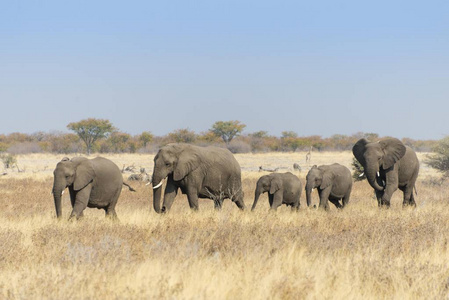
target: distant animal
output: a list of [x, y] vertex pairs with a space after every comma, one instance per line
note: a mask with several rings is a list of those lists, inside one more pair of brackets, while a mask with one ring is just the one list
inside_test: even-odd
[[[179, 189], [183, 194], [187, 194], [190, 208], [194, 210], [198, 210], [198, 198], [206, 198], [214, 200], [215, 209], [221, 209], [223, 200], [227, 198], [231, 199], [241, 210], [245, 209], [241, 179], [241, 168], [237, 161], [229, 150], [213, 146], [203, 147], [179, 143], [174, 143], [164, 146], [159, 150], [154, 159], [154, 169], [152, 178], [153, 188], [153, 203], [154, 209], [157, 213], [166, 212], [170, 209]], [[167, 179], [162, 209], [160, 208], [160, 204], [162, 185], [165, 178]]]
[[298, 171], [301, 172], [301, 168], [299, 164], [295, 163], [293, 165], [293, 169]]
[[419, 162], [416, 154], [410, 147], [406, 146], [399, 140], [395, 138], [388, 138], [382, 139], [377, 142], [370, 142], [363, 138], [354, 145], [352, 150], [355, 157], [364, 169], [364, 173], [370, 185], [374, 188], [379, 207], [389, 207], [392, 194], [399, 188], [403, 193], [403, 206], [416, 206], [416, 204], [413, 193], [418, 175], [419, 171]]
[[[343, 208], [348, 204], [352, 188], [352, 176], [350, 171], [348, 168], [337, 163], [329, 165], [313, 166], [308, 173], [306, 177], [306, 185], [305, 189], [306, 193], [307, 205], [309, 207], [311, 203], [311, 194], [313, 189], [317, 188], [320, 200], [319, 207], [328, 211], [329, 207], [328, 201], [332, 202], [337, 208]], [[340, 199], [343, 202], [340, 204]]]
[[311, 160], [311, 155], [312, 147], [310, 147], [310, 148], [306, 155], [306, 162], [310, 162]]
[[276, 172], [280, 169], [279, 168], [271, 169], [266, 169], [261, 166], [259, 166], [259, 172], [265, 171], [266, 172]]
[[131, 191], [135, 191], [130, 186], [123, 182], [122, 174], [116, 164], [105, 158], [100, 157], [89, 159], [82, 157], [75, 157], [71, 159], [64, 157], [57, 165], [54, 171], [54, 182], [52, 191], [54, 199], [57, 218], [60, 218], [62, 214], [61, 205], [61, 198], [65, 188], [69, 189], [71, 204], [73, 209], [69, 219], [83, 217], [83, 212], [86, 207], [104, 209], [108, 217], [117, 218], [115, 208], [122, 189], [122, 185], [126, 185]]
[[131, 174], [128, 178], [128, 180], [133, 181], [139, 181], [150, 182], [151, 180], [151, 179], [148, 173], [147, 174], [145, 168], [140, 168], [140, 173], [138, 174]]
[[260, 177], [256, 185], [254, 202], [251, 210], [254, 210], [257, 204], [259, 198], [262, 193], [268, 192], [268, 197], [271, 210], [276, 210], [280, 205], [284, 204], [288, 206], [291, 206], [292, 210], [299, 210], [300, 204], [300, 198], [302, 190], [302, 184], [298, 177], [289, 172], [284, 173], [274, 173]]

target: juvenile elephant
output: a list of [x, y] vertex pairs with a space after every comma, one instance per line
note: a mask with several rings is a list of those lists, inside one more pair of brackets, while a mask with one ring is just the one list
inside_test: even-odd
[[274, 173], [260, 177], [256, 185], [254, 202], [251, 210], [254, 210], [257, 204], [260, 194], [263, 193], [268, 192], [269, 203], [272, 210], [276, 210], [280, 205], [285, 204], [292, 207], [292, 210], [299, 210], [300, 204], [300, 198], [302, 190], [302, 184], [298, 177], [289, 172], [285, 173]]
[[[311, 200], [311, 193], [314, 188], [317, 188], [320, 200], [319, 207], [328, 210], [329, 206], [328, 201], [332, 202], [337, 208], [342, 208], [347, 205], [349, 201], [353, 183], [351, 173], [348, 168], [337, 163], [330, 165], [313, 166], [306, 176], [306, 189], [307, 206], [310, 206]], [[342, 199], [342, 204], [338, 201]]]
[[85, 207], [104, 209], [107, 216], [116, 218], [115, 208], [122, 189], [122, 184], [126, 185], [133, 191], [133, 189], [123, 182], [122, 174], [117, 166], [111, 161], [105, 158], [99, 157], [92, 159], [81, 157], [70, 158], [63, 158], [57, 165], [54, 171], [54, 182], [52, 191], [54, 199], [57, 218], [60, 218], [62, 213], [61, 208], [61, 198], [64, 190], [67, 186], [70, 194], [71, 204], [73, 209], [69, 219], [82, 217]]
[[[242, 210], [245, 208], [241, 183], [241, 168], [237, 161], [229, 150], [212, 146], [206, 147], [202, 147], [186, 144], [179, 144], [175, 143], [166, 145], [160, 149], [154, 159], [154, 169], [152, 178], [153, 190], [153, 204], [154, 210], [158, 213], [163, 212], [167, 212], [171, 207], [179, 188], [183, 194], [187, 194], [190, 208], [194, 210], [198, 210], [198, 198], [206, 198], [214, 200], [216, 210], [220, 209], [224, 199], [229, 198]], [[164, 178], [168, 178], [165, 191], [162, 209], [160, 207], [161, 189]]]
[[370, 185], [374, 188], [376, 195], [379, 207], [385, 206], [389, 208], [392, 195], [398, 188], [403, 192], [403, 206], [416, 206], [413, 193], [418, 175], [419, 171], [419, 162], [415, 152], [410, 147], [406, 146], [399, 140], [395, 138], [387, 138], [376, 142], [370, 142], [365, 139], [361, 139], [354, 145], [352, 150], [355, 157], [364, 168], [364, 172]]

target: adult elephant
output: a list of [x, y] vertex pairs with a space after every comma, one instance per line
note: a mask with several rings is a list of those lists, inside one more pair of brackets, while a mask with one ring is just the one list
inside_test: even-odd
[[[346, 167], [337, 163], [329, 165], [313, 166], [309, 171], [306, 177], [306, 192], [307, 206], [310, 206], [311, 202], [311, 194], [313, 189], [317, 188], [320, 200], [319, 207], [328, 210], [329, 206], [328, 201], [332, 202], [337, 208], [344, 208], [349, 202], [353, 182], [350, 170]], [[343, 202], [340, 204], [340, 199]]]
[[395, 138], [387, 138], [376, 142], [370, 142], [365, 139], [361, 139], [354, 145], [352, 150], [355, 157], [364, 168], [364, 172], [370, 185], [374, 188], [378, 202], [379, 207], [384, 206], [389, 207], [392, 194], [399, 188], [403, 193], [403, 206], [411, 205], [416, 207], [413, 192], [419, 171], [419, 162], [416, 154], [410, 147], [406, 146], [399, 140]]
[[[181, 144], [176, 143], [166, 145], [160, 149], [154, 159], [154, 167], [152, 179], [153, 187], [153, 202], [154, 210], [158, 213], [167, 212], [171, 207], [179, 188], [182, 193], [187, 195], [190, 208], [194, 210], [198, 210], [198, 198], [206, 198], [214, 200], [216, 210], [220, 209], [224, 199], [229, 198], [242, 210], [245, 208], [241, 181], [241, 170], [240, 166], [230, 151], [226, 149], [211, 146], [207, 147], [202, 147], [186, 144]], [[162, 209], [160, 207], [162, 190], [161, 186], [165, 178], [167, 178]]]
[[54, 171], [54, 182], [52, 191], [54, 199], [57, 218], [60, 218], [62, 214], [61, 205], [61, 198], [64, 191], [67, 186], [70, 194], [71, 204], [73, 209], [69, 219], [82, 217], [85, 207], [104, 209], [107, 215], [113, 218], [117, 217], [115, 210], [116, 205], [122, 189], [122, 184], [127, 185], [131, 191], [135, 191], [131, 187], [123, 182], [122, 174], [116, 164], [106, 158], [98, 157], [93, 159], [89, 159], [82, 157], [77, 157], [70, 159], [66, 157], [61, 160], [57, 165]]
[[268, 192], [268, 196], [270, 207], [270, 209], [275, 210], [283, 204], [291, 206], [292, 210], [299, 210], [300, 204], [300, 198], [302, 190], [302, 184], [298, 177], [289, 172], [284, 173], [274, 173], [260, 177], [256, 185], [254, 202], [251, 210], [254, 210], [257, 204], [259, 198], [262, 193]]

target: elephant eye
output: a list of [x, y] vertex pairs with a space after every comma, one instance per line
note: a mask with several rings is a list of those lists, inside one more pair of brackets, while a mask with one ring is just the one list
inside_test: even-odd
[[164, 164], [167, 166], [168, 168], [171, 164], [168, 162]]

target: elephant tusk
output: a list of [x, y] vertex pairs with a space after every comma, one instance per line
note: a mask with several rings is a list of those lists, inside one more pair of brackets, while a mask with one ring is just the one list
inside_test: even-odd
[[380, 172], [377, 172], [377, 176], [380, 177]]
[[161, 180], [161, 181], [158, 185], [154, 186], [153, 185], [153, 189], [157, 189], [158, 188], [163, 184], [163, 180]]
[[363, 177], [364, 176], [364, 172], [362, 172], [359, 176], [359, 177]]
[[144, 185], [146, 186], [152, 184], [150, 183], [152, 182], [148, 182], [148, 183]]
[[64, 194], [65, 190], [63, 190], [61, 194], [61, 196]]

